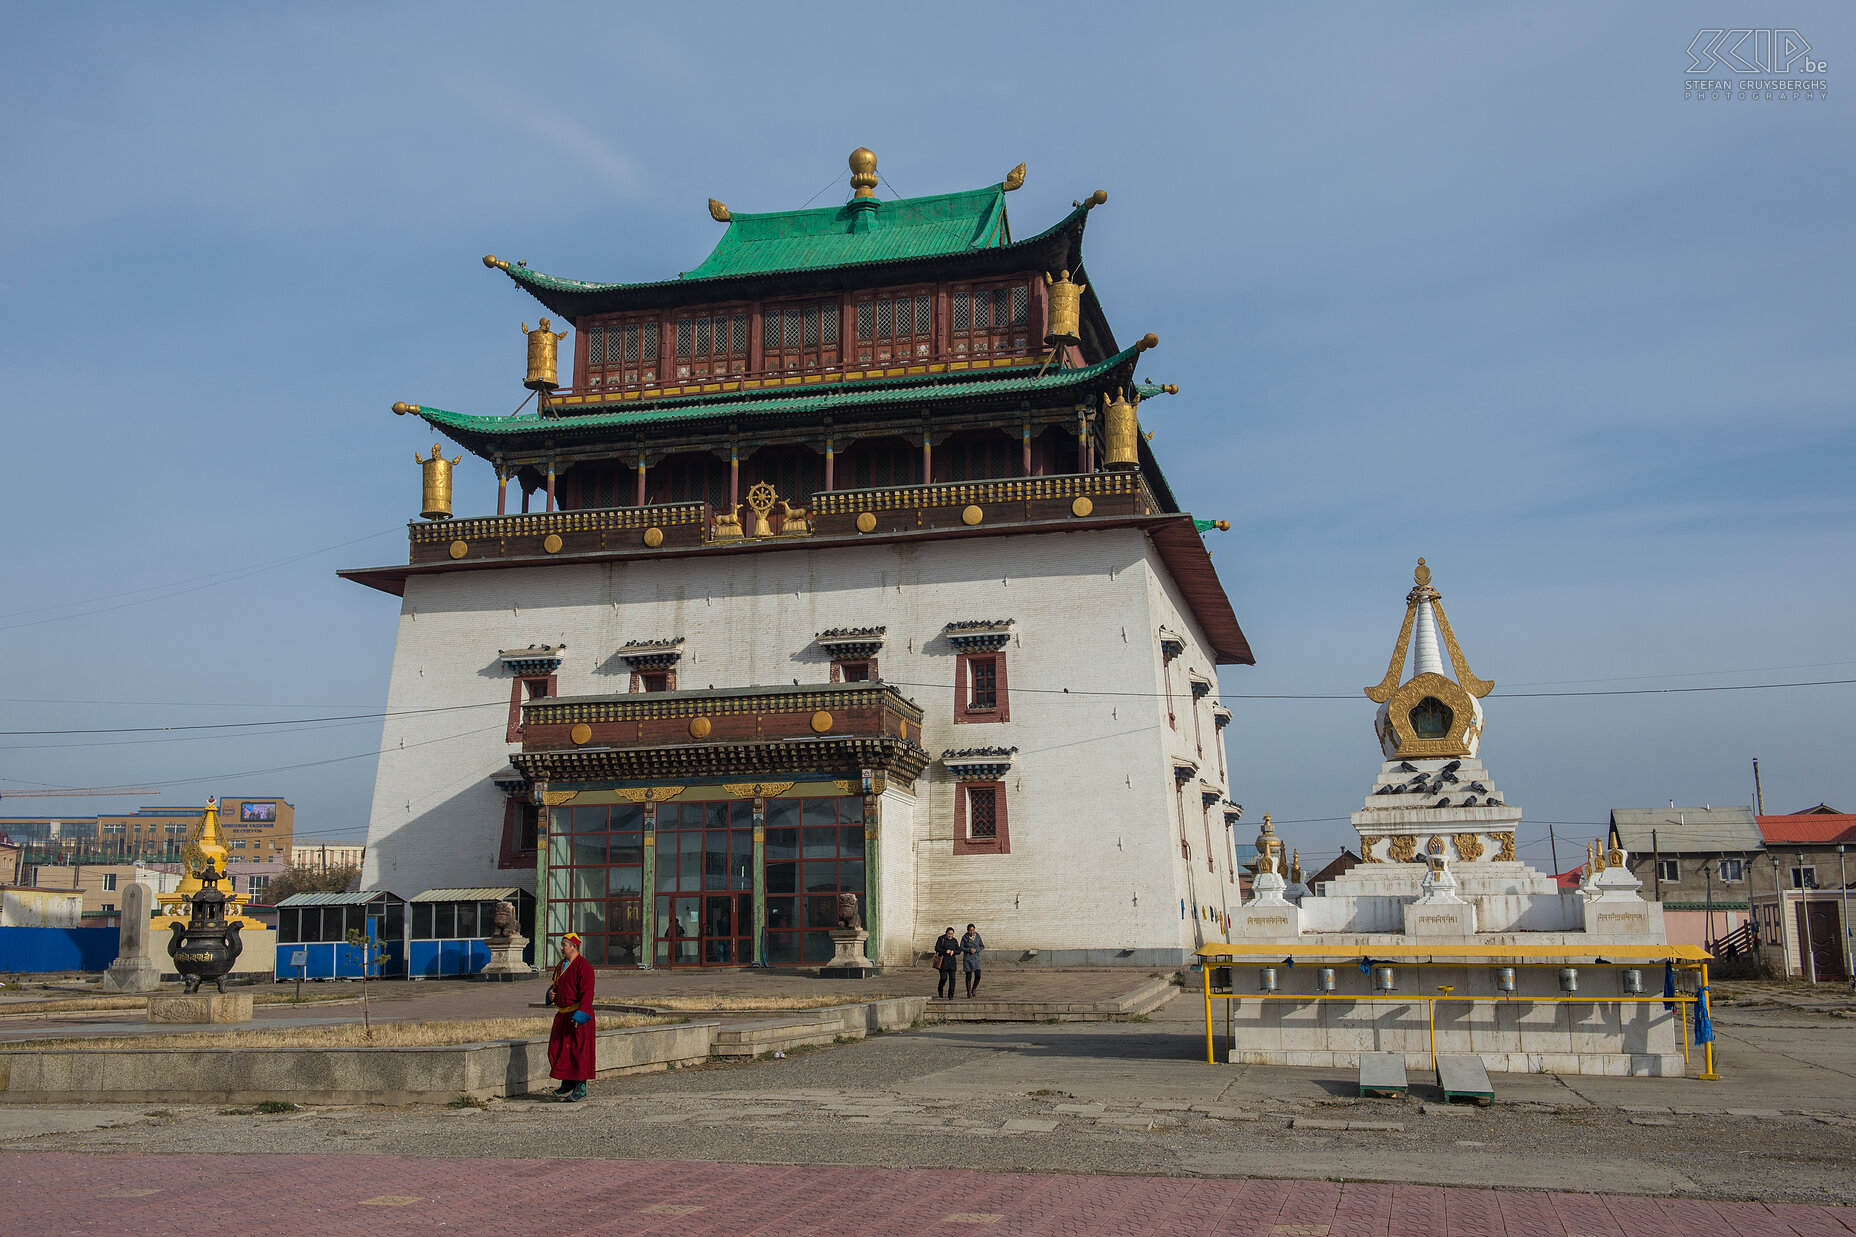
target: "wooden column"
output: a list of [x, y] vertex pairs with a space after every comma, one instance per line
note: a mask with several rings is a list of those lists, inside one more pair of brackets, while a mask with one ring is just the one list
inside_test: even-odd
[[922, 439], [922, 473], [921, 484], [925, 485], [932, 484], [932, 442], [929, 432], [924, 428]]
[[548, 462], [546, 480], [546, 511], [552, 513], [555, 509], [556, 493], [555, 489], [556, 481], [555, 461], [551, 458]]
[[866, 944], [866, 954], [874, 962], [881, 958], [880, 843], [880, 810], [883, 775], [876, 770], [864, 770], [862, 775], [864, 796], [865, 826], [865, 927], [869, 935]]
[[734, 512], [738, 509], [740, 501], [739, 486], [739, 478], [740, 466], [738, 444], [731, 443], [730, 450], [729, 496], [730, 512]]
[[753, 962], [764, 961], [764, 937], [766, 926], [765, 843], [765, 798], [756, 796], [752, 801], [752, 940]]
[[639, 969], [653, 969], [655, 962], [655, 926], [656, 806], [648, 791], [642, 809], [643, 842], [642, 891], [640, 914], [641, 947]]
[[824, 477], [823, 490], [828, 491], [834, 490], [835, 466], [835, 458], [834, 439], [829, 434], [826, 439], [825, 450]]
[[500, 463], [496, 466], [497, 486], [497, 504], [496, 515], [501, 516], [506, 514], [508, 474]]
[[521, 513], [525, 514], [529, 513], [530, 505], [530, 491], [525, 485], [521, 487]]
[[536, 968], [545, 970], [553, 965], [559, 935], [568, 929], [564, 922], [559, 927], [550, 921], [550, 845], [551, 810], [545, 803], [547, 782], [539, 781], [531, 784], [530, 789], [537, 815], [536, 834], [536, 895], [534, 956]]
[[636, 498], [635, 505], [639, 507], [646, 505], [646, 473], [647, 467], [646, 456], [641, 453], [638, 458], [637, 467], [636, 490]]
[[1022, 428], [1023, 460], [1022, 475], [1029, 478], [1032, 474], [1033, 461], [1032, 456], [1032, 430], [1031, 423], [1027, 418]]

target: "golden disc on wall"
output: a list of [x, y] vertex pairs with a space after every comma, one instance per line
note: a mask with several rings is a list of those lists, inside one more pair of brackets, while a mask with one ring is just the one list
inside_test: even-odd
[[873, 532], [878, 521], [872, 512], [864, 512], [859, 514], [856, 520], [856, 528], [863, 533]]
[[449, 550], [450, 557], [454, 559], [462, 559], [469, 551], [468, 543], [462, 540], [455, 540], [450, 543]]
[[812, 715], [810, 723], [813, 730], [818, 733], [823, 733], [829, 731], [833, 724], [833, 716], [828, 712], [821, 710]]
[[570, 738], [575, 745], [583, 745], [590, 741], [592, 734], [590, 726], [584, 723], [578, 723], [573, 726], [570, 732]]
[[970, 526], [979, 524], [983, 518], [983, 511], [978, 505], [969, 505], [962, 511], [962, 519], [964, 523]]
[[552, 554], [559, 552], [563, 543], [561, 537], [557, 534], [550, 533], [544, 540], [543, 545], [546, 552]]
[[662, 529], [654, 526], [647, 529], [643, 536], [644, 543], [649, 547], [655, 548], [661, 545], [665, 539]]
[[1077, 517], [1088, 517], [1093, 511], [1093, 502], [1088, 496], [1078, 496], [1071, 505], [1072, 514]]
[[695, 717], [688, 724], [688, 731], [691, 737], [698, 739], [706, 738], [711, 732], [712, 726], [710, 720], [705, 717]]

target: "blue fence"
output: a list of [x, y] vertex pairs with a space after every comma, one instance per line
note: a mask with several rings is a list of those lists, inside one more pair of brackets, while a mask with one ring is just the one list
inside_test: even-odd
[[105, 970], [115, 959], [119, 951], [120, 930], [118, 926], [73, 928], [17, 927], [0, 928], [0, 973], [31, 973]]
[[418, 977], [437, 977], [476, 974], [489, 962], [489, 949], [482, 940], [414, 940], [409, 945], [410, 975]]
[[[368, 946], [329, 942], [312, 942], [277, 946], [274, 977], [281, 981], [300, 978], [313, 979], [361, 978]], [[384, 972], [377, 949], [366, 961], [367, 978], [380, 978]], [[300, 967], [294, 962], [297, 953], [305, 954], [304, 964]], [[392, 974], [390, 962], [386, 970]]]

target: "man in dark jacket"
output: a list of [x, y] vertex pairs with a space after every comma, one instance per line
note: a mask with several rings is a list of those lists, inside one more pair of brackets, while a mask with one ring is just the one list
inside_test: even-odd
[[954, 929], [950, 924], [945, 930], [944, 934], [936, 940], [934, 947], [934, 965], [939, 973], [936, 998], [953, 999], [961, 954], [961, 948]]

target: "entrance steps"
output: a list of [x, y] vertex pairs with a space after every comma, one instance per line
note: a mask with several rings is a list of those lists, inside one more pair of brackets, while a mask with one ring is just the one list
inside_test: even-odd
[[984, 1021], [1009, 1022], [1125, 1021], [1158, 1009], [1183, 991], [1166, 979], [1150, 979], [1115, 999], [1080, 1002], [967, 1000], [963, 998], [928, 1000], [922, 1017], [928, 1022]]
[[723, 1024], [715, 1032], [711, 1050], [713, 1056], [728, 1058], [753, 1058], [767, 1052], [784, 1051], [799, 1047], [834, 1043], [839, 1038], [864, 1038], [863, 1028], [847, 1028], [843, 1019], [833, 1013], [820, 1017], [795, 1017]]

